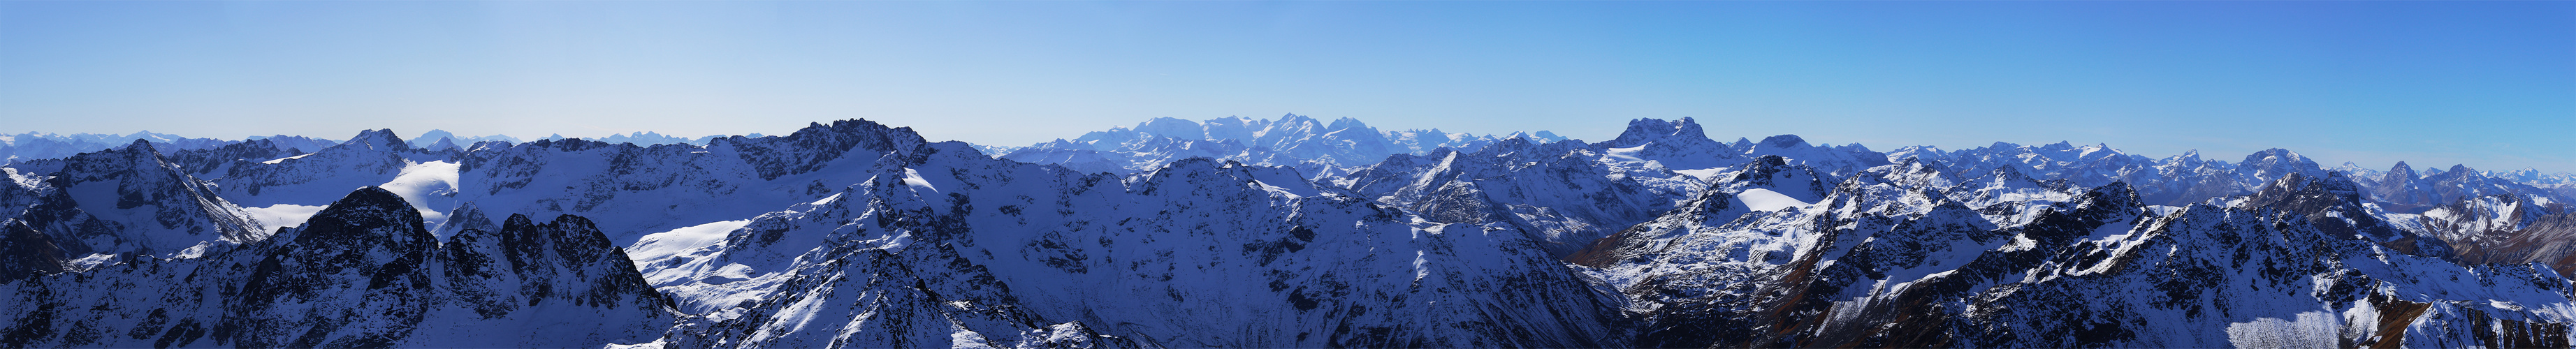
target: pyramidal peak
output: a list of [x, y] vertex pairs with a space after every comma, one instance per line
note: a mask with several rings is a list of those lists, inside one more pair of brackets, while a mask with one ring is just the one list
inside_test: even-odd
[[410, 145], [406, 143], [390, 129], [363, 130], [348, 141], [342, 142], [341, 146], [352, 146], [367, 149], [390, 151], [397, 151], [410, 149]]

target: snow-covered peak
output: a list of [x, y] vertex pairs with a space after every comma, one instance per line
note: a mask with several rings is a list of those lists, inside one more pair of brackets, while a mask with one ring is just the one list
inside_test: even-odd
[[397, 136], [389, 129], [378, 129], [374, 130], [365, 130], [354, 136], [348, 141], [341, 143], [339, 147], [380, 151], [402, 151], [411, 149], [410, 145]]
[[[648, 131], [639, 131], [626, 134], [612, 134], [606, 137], [599, 137], [594, 140], [609, 143], [629, 143], [641, 146], [647, 146], [661, 144], [698, 144], [702, 146], [701, 142], [688, 138], [665, 135]], [[711, 138], [698, 138], [702, 139], [713, 139]]]
[[1761, 142], [1752, 143], [1751, 147], [1742, 150], [1745, 157], [1772, 156], [1786, 157], [1790, 162], [1807, 165], [1821, 171], [1838, 175], [1848, 175], [1868, 168], [1892, 164], [1888, 155], [1868, 150], [1866, 147], [1855, 144], [1837, 147], [1820, 147], [1809, 143], [1801, 136], [1784, 134], [1767, 137]]
[[1357, 129], [1376, 130], [1366, 125], [1357, 119], [1348, 117], [1335, 118], [1325, 129], [1337, 131]]
[[1708, 139], [1701, 127], [1693, 118], [1686, 117], [1676, 121], [1669, 121], [1661, 119], [1645, 118], [1634, 119], [1630, 121], [1627, 128], [1616, 138], [1598, 144], [1610, 148], [1629, 148], [1656, 142], [1670, 142], [1694, 144], [1715, 142]]
[[2194, 164], [2204, 161], [2195, 148], [2191, 150], [2186, 150], [2184, 153], [2168, 157], [2159, 162], [2163, 164]]
[[1150, 171], [1175, 160], [1196, 157], [1210, 157], [1260, 165], [1297, 167], [1310, 174], [1335, 173], [1376, 162], [1395, 154], [1425, 154], [1442, 146], [1471, 152], [1505, 137], [1424, 130], [1384, 131], [1351, 118], [1338, 118], [1327, 123], [1305, 115], [1287, 114], [1273, 120], [1228, 117], [1196, 122], [1173, 118], [1155, 118], [1131, 127], [1122, 126], [1088, 133], [1070, 140], [1061, 139], [1016, 149], [998, 157], [1024, 162], [1056, 164], [1082, 170], [1130, 173]]
[[1786, 150], [1807, 148], [1811, 146], [1803, 138], [1796, 135], [1786, 134], [1767, 137], [1757, 144], [1757, 149]]
[[[512, 143], [521, 142], [518, 138], [502, 135], [480, 136], [460, 136], [448, 131], [438, 129], [434, 129], [409, 139], [411, 147], [424, 149], [439, 150], [434, 145], [443, 140], [457, 145], [468, 145], [480, 142], [491, 141], [498, 141]], [[318, 150], [320, 148], [313, 148], [306, 151]]]
[[447, 138], [444, 137], [438, 138], [437, 142], [420, 148], [427, 150], [434, 151], [440, 151], [455, 150], [460, 148], [460, 146], [453, 142], [453, 138]]
[[160, 144], [163, 152], [207, 149], [234, 144], [239, 142], [204, 138], [188, 138], [175, 135], [143, 131], [125, 135], [80, 133], [68, 135], [34, 132], [12, 135], [0, 135], [0, 164], [45, 159], [54, 159], [67, 157], [82, 153], [128, 146], [140, 140]]
[[[0, 318], [0, 327], [26, 334], [1, 340], [12, 346], [190, 347], [212, 345], [258, 347], [581, 347], [650, 341], [673, 324], [668, 298], [645, 286], [626, 258], [578, 217], [558, 218], [554, 223], [532, 224], [522, 217], [500, 231], [476, 231], [443, 243], [430, 237], [401, 196], [369, 186], [350, 193], [306, 223], [275, 238], [191, 259], [127, 259], [124, 266], [40, 276], [41, 282], [0, 283], [0, 294], [17, 295], [0, 303], [0, 312], [44, 316]], [[113, 336], [79, 335], [114, 327]], [[88, 330], [57, 327], [54, 321], [84, 327]]]
[[161, 151], [156, 148], [150, 140], [138, 139], [128, 143], [121, 147], [114, 149], [120, 152], [139, 155], [146, 154], [157, 156], [163, 155]]
[[432, 129], [419, 136], [410, 138], [416, 142], [423, 141], [430, 141], [442, 139], [447, 139], [455, 137], [453, 133], [440, 129]]
[[309, 153], [340, 144], [345, 141], [313, 138], [301, 136], [273, 135], [275, 136], [257, 136], [249, 137], [250, 140], [264, 140], [269, 141], [280, 150], [292, 150], [303, 153]]
[[1134, 130], [1148, 135], [1192, 140], [1207, 139], [1207, 133], [1203, 125], [1197, 122], [1182, 119], [1166, 117], [1159, 117], [1138, 124]]
[[2292, 174], [2302, 174], [2310, 176], [2320, 176], [2325, 171], [2314, 161], [2287, 149], [2273, 148], [2250, 154], [2239, 164], [2238, 175], [2248, 179], [2248, 183], [2268, 182]]
[[18, 220], [45, 234], [69, 256], [136, 254], [166, 258], [193, 257], [266, 238], [268, 231], [228, 200], [215, 194], [214, 187], [173, 163], [149, 140], [137, 140], [122, 148], [10, 165], [11, 181], [0, 184], [15, 187], [0, 191], [0, 207], [12, 208], [13, 212], [0, 212], [0, 220]]
[[1902, 163], [1909, 159], [1919, 159], [1924, 161], [1941, 162], [1946, 162], [1948, 158], [1947, 153], [1935, 146], [1904, 146], [1888, 153], [1889, 162]]
[[1269, 123], [1265, 120], [1254, 119], [1237, 116], [1230, 116], [1203, 121], [1202, 127], [1205, 131], [1205, 136], [1209, 139], [1222, 139], [1249, 140], [1256, 137], [1258, 130], [1266, 128]]
[[368, 253], [360, 249], [382, 249], [377, 255], [396, 255], [429, 250], [438, 243], [419, 216], [404, 198], [379, 187], [370, 186], [360, 188], [331, 203], [304, 224], [296, 228], [290, 242], [301, 250], [328, 253]]
[[2532, 185], [2563, 186], [2576, 183], [2576, 173], [2563, 172], [2549, 173], [2544, 173], [2535, 168], [2525, 168], [2517, 170], [2489, 172], [2488, 176]]
[[710, 142], [709, 148], [726, 147], [738, 153], [740, 157], [754, 165], [762, 179], [773, 179], [786, 175], [806, 173], [820, 169], [854, 150], [862, 149], [874, 152], [886, 152], [914, 147], [928, 142], [908, 127], [889, 127], [870, 120], [837, 120], [829, 125], [814, 123], [787, 136], [751, 138], [739, 136], [717, 139]]
[[[2420, 176], [2404, 166], [2362, 181], [2285, 150], [2264, 150], [2236, 163], [2201, 160], [2195, 152], [2158, 161], [2097, 144], [2004, 144], [1960, 150], [1904, 146], [1889, 154], [1784, 135], [1726, 144], [1705, 137], [1694, 119], [1637, 121], [1617, 142], [1550, 141], [1544, 132], [1479, 137], [1434, 129], [1382, 131], [1353, 120], [1288, 115], [1275, 120], [1162, 118], [989, 157], [968, 143], [928, 141], [910, 130], [857, 119], [814, 124], [787, 136], [727, 136], [693, 144], [625, 144], [575, 139], [402, 150], [389, 131], [369, 131], [350, 144], [297, 155], [268, 140], [198, 150], [149, 140], [69, 159], [0, 166], [0, 295], [0, 334], [0, 347], [169, 346], [640, 347], [2086, 347], [2537, 346], [2565, 342], [2576, 288], [2559, 274], [2576, 266], [2576, 214], [2545, 188], [2516, 181], [2545, 175], [2453, 168]], [[138, 232], [195, 239], [178, 254], [50, 253], [95, 245], [126, 251]], [[211, 229], [229, 215], [252, 232], [294, 225], [266, 239], [173, 235]]]
[[1957, 175], [1944, 170], [1945, 166], [1918, 156], [1906, 157], [1894, 164], [1872, 168], [1852, 177], [1856, 179], [1877, 180], [1894, 183], [1902, 187], [1941, 188], [1957, 187], [1966, 181]]
[[1534, 133], [1530, 132], [1514, 132], [1501, 137], [1505, 139], [1528, 139], [1536, 142], [1543, 143], [1555, 142], [1569, 140], [1568, 138], [1560, 136], [1549, 131], [1538, 131]]
[[1593, 145], [1609, 155], [1606, 161], [1643, 163], [1651, 161], [1665, 168], [1675, 170], [1700, 170], [1730, 166], [1744, 162], [1744, 150], [1708, 139], [1694, 119], [1686, 118], [1676, 121], [1647, 118], [1631, 120], [1628, 127], [1617, 139]]

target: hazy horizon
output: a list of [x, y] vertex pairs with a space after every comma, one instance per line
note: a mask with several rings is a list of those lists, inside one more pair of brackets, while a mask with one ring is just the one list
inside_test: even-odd
[[[472, 137], [503, 136], [515, 138], [524, 142], [545, 139], [551, 136], [596, 140], [620, 135], [632, 136], [638, 133], [648, 133], [686, 140], [710, 136], [743, 136], [752, 134], [678, 134], [655, 131], [634, 131], [627, 133], [587, 136], [551, 134], [537, 136], [508, 134], [467, 134], [450, 132], [458, 137]], [[2534, 167], [2493, 168], [2467, 163], [2450, 163], [2438, 164], [2421, 161], [2399, 160], [2405, 162], [2419, 171], [2446, 169], [2454, 165], [2460, 165], [2481, 171], [2512, 171], [2526, 169], [2538, 170], [2543, 173], [2576, 173], [2576, 171], [2547, 169]], [[2169, 154], [2152, 154], [2135, 152], [2115, 144], [2062, 140], [2049, 142], [2029, 143], [2003, 142], [2023, 146], [2044, 146], [2062, 142], [2077, 146], [2104, 145], [2131, 155], [2137, 155], [2155, 159], [2160, 159], [2184, 154], [2180, 152]], [[2324, 167], [2331, 169], [2349, 162], [2366, 169], [2384, 171], [2396, 163], [2376, 164], [2321, 158], [2301, 152]], [[1862, 144], [1874, 151], [1887, 152], [1906, 146], [1932, 146], [1945, 151], [1953, 151], [1990, 146], [1995, 142], [1957, 147], [1918, 144], [1896, 145], [1878, 145]], [[2202, 159], [2227, 161], [2231, 163], [2238, 162], [2242, 156], [2252, 154], [2262, 150], [2251, 151], [2240, 154], [2223, 154], [2193, 149], [2185, 151], [2199, 151]], [[1599, 137], [1576, 137], [1551, 130], [1527, 130], [1514, 132], [1532, 132], [1549, 131], [1572, 140], [1595, 143], [1616, 138], [1616, 133]], [[194, 138], [209, 138], [236, 141], [257, 137], [269, 137], [281, 135], [267, 135], [232, 137], [207, 137], [146, 130], [138, 131]], [[1774, 135], [1745, 135], [1729, 136], [1710, 133], [1709, 138], [1723, 142], [1733, 141], [1738, 139], [1757, 140]], [[413, 141], [429, 132], [447, 130], [439, 129], [412, 131], [396, 129], [395, 134], [407, 141]], [[1805, 135], [1796, 135], [1812, 144], [1829, 145], [1844, 145], [1858, 142], [1837, 142], [1815, 139]], [[348, 136], [298, 135], [282, 135], [287, 136], [299, 136], [340, 141], [349, 140]], [[995, 144], [975, 142], [966, 142], [974, 145], [991, 146], [1024, 147], [1038, 142], [1011, 144]], [[751, 133], [763, 136], [784, 136], [794, 132], [794, 129], [772, 133]], [[1369, 123], [1370, 127], [1377, 127], [1382, 131], [1397, 131], [1431, 129], [1423, 128], [1391, 129]], [[1112, 127], [1135, 127], [1133, 123], [1124, 125], [1112, 125], [1093, 130], [1079, 132], [1084, 133], [1107, 130]], [[931, 137], [915, 128], [930, 141], [964, 141]], [[1316, 118], [1320, 121], [1329, 122], [1335, 118], [1324, 118], [1307, 115], [1299, 115]], [[1490, 133], [1473, 133], [1480, 135], [1506, 135], [1512, 132]], [[1082, 135], [1078, 133], [1058, 138], [1063, 139], [1073, 139]], [[367, 129], [347, 132], [351, 137]], [[1277, 120], [1283, 117], [1257, 118], [1257, 119]], [[137, 132], [123, 132], [115, 135], [130, 135]], [[889, 124], [888, 126], [901, 128], [909, 126]], [[834, 120], [824, 120], [815, 123], [828, 123]], [[2297, 153], [2301, 150], [2284, 148]], [[1441, 130], [1445, 132], [1457, 133], [1461, 132]], [[26, 132], [10, 133], [8, 134], [22, 134]]]

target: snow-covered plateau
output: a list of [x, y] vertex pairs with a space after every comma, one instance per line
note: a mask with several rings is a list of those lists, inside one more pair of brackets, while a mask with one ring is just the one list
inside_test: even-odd
[[1352, 120], [1289, 115], [1273, 120], [1233, 117], [1199, 121], [1166, 118], [1023, 147], [927, 141], [912, 130], [858, 119], [812, 124], [790, 135], [683, 138], [641, 132], [607, 139], [470, 137], [403, 140], [390, 130], [367, 130], [340, 142], [288, 135], [230, 142], [162, 135], [10, 135], [0, 191], [0, 347], [581, 347], [585, 348], [1482, 347], [2568, 347], [2576, 317], [2576, 174], [2322, 165], [2293, 151], [2272, 148], [2231, 162], [2190, 153], [2155, 159], [2099, 145], [1996, 145], [1969, 149], [1813, 144], [1794, 134], [1716, 141], [1694, 120], [1635, 119], [1618, 138], [1594, 144], [1542, 132], [1478, 135], [1428, 130], [1383, 131]]

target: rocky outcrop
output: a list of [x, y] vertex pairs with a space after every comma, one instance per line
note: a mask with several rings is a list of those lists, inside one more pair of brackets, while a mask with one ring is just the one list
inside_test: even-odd
[[0, 212], [0, 218], [48, 236], [61, 252], [73, 259], [95, 254], [137, 254], [165, 258], [198, 256], [266, 238], [270, 232], [217, 192], [216, 186], [190, 175], [163, 156], [151, 143], [140, 141], [126, 147], [59, 159], [34, 161], [11, 166], [14, 181], [0, 184], [16, 188], [0, 189], [0, 199], [25, 204], [10, 212]]
[[711, 314], [673, 331], [672, 344], [697, 345], [883, 347], [980, 345], [1007, 346], [1291, 347], [1494, 346], [1584, 347], [1617, 346], [1618, 303], [1548, 256], [1526, 233], [1501, 224], [1442, 224], [1419, 220], [1405, 211], [1311, 185], [1291, 170], [1191, 158], [1128, 180], [974, 156], [963, 144], [945, 143], [895, 153], [873, 170], [876, 179], [846, 188], [834, 198], [757, 218], [712, 247], [722, 251], [670, 261], [668, 268], [698, 271], [660, 283], [674, 294], [707, 295], [680, 299], [681, 307]]
[[1998, 202], [1982, 207], [1902, 184], [1920, 182], [1889, 177], [1849, 179], [1819, 204], [1777, 211], [1738, 210], [1741, 199], [1716, 189], [1679, 211], [1620, 233], [1579, 257], [1647, 310], [1636, 345], [1656, 347], [1755, 346], [1840, 347], [2275, 347], [2383, 345], [2436, 346], [2565, 345], [2570, 314], [2517, 304], [2562, 304], [2575, 291], [2566, 280], [2528, 265], [2463, 267], [2442, 259], [2438, 244], [2415, 243], [2413, 252], [2394, 248], [2416, 238], [2362, 214], [2356, 184], [2332, 175], [2320, 178], [2294, 172], [2226, 206], [2151, 207], [2124, 185], [2061, 190], [2067, 199], [2005, 216], [2000, 206], [2033, 204], [2029, 201]]

